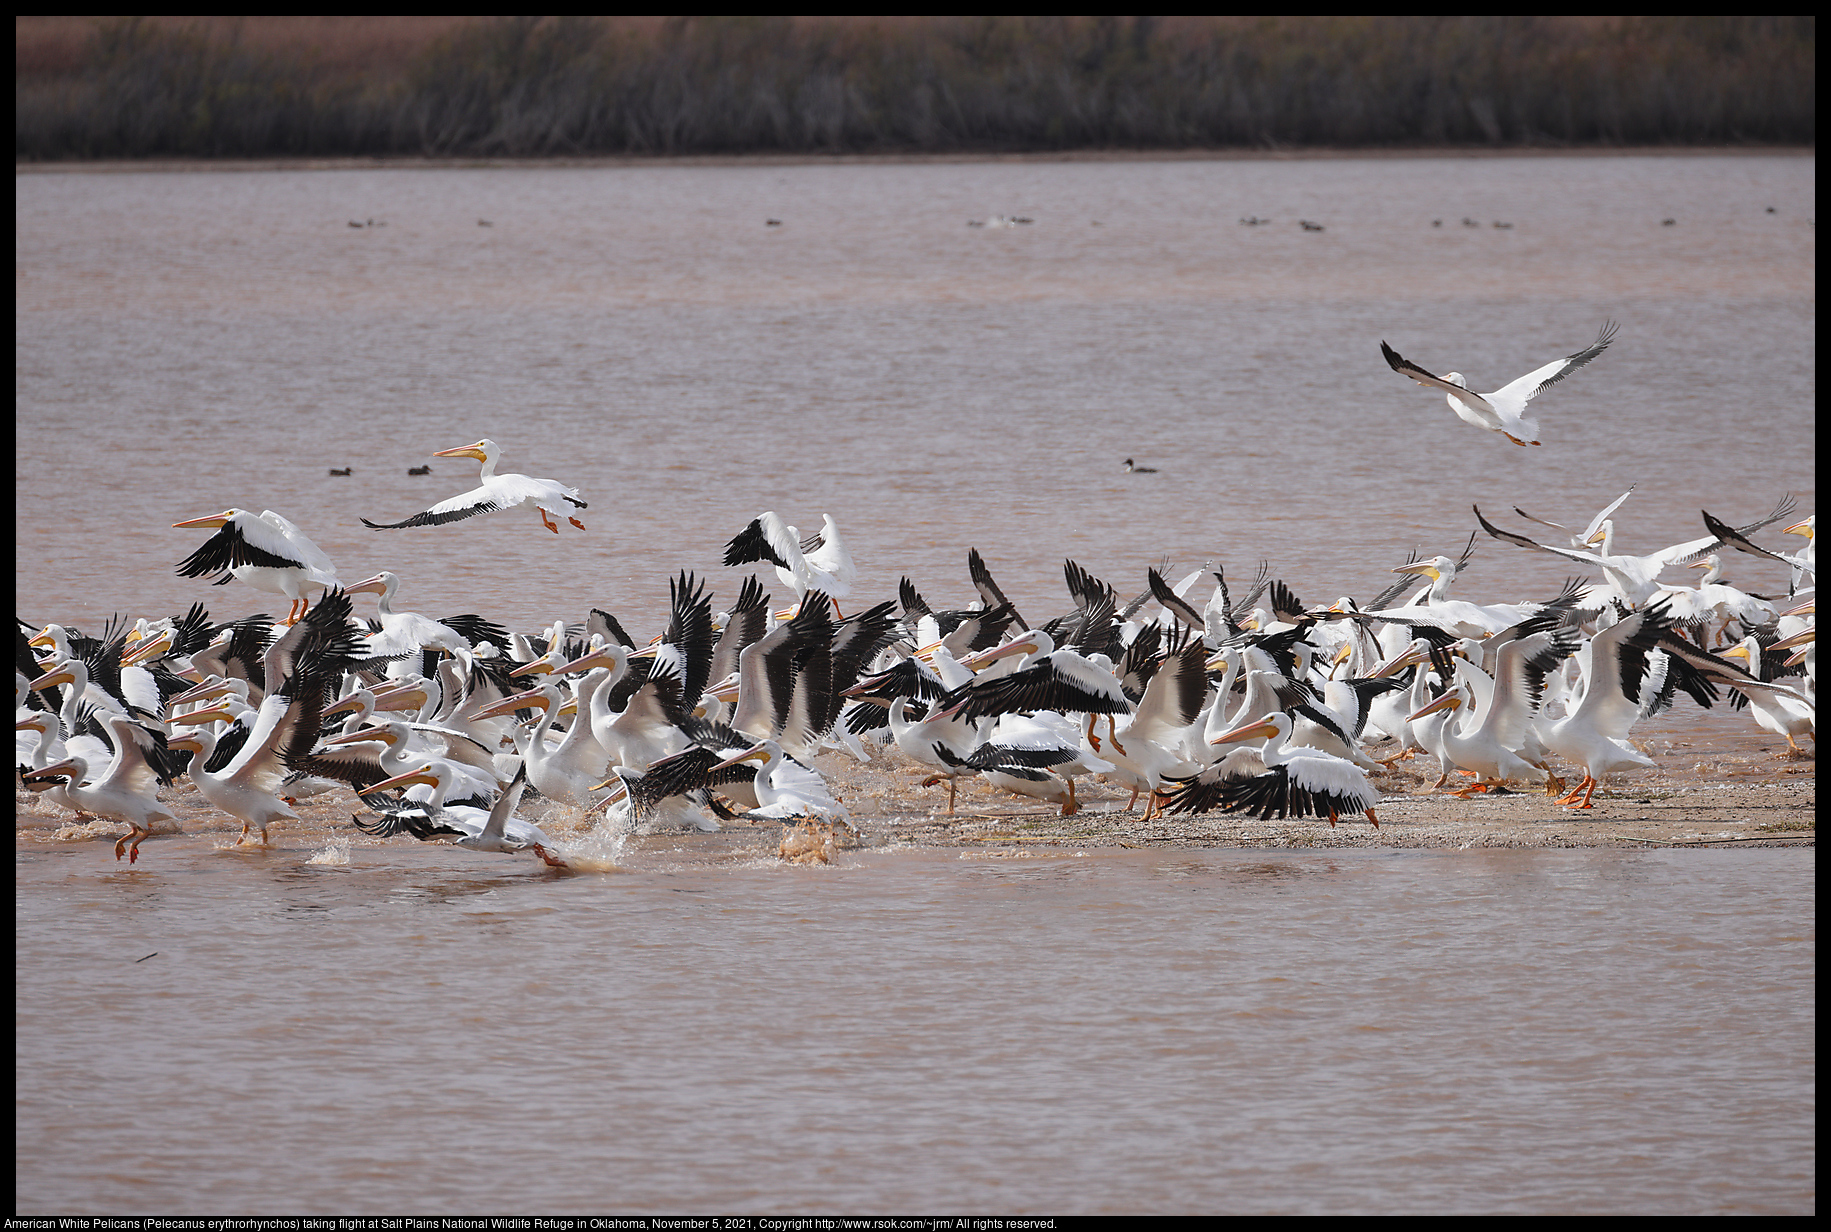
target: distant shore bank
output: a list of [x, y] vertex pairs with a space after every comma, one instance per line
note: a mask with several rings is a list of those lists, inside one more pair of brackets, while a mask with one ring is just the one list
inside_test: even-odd
[[1029, 164], [1116, 162], [1290, 161], [1369, 159], [1494, 159], [1650, 157], [1815, 157], [1815, 146], [1698, 146], [1496, 148], [1481, 146], [1394, 148], [1326, 148], [1275, 150], [1236, 148], [1169, 150], [1108, 149], [1018, 153], [787, 154], [775, 153], [704, 155], [479, 157], [384, 156], [335, 158], [171, 158], [16, 161], [15, 174], [71, 174], [137, 172], [208, 172], [590, 168], [793, 166], [826, 165]]
[[1036, 17], [16, 17], [15, 159], [192, 158], [799, 156], [984, 157], [1221, 149], [1265, 152], [1478, 147], [1494, 150], [1815, 143], [1815, 18], [1758, 16]]

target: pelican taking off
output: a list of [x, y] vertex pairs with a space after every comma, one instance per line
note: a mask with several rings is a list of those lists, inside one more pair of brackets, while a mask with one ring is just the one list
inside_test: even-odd
[[294, 622], [304, 613], [310, 591], [340, 586], [333, 563], [295, 524], [270, 509], [257, 514], [233, 507], [220, 513], [172, 524], [174, 528], [208, 527], [220, 530], [175, 568], [180, 577], [197, 577], [224, 572], [255, 588], [287, 596], [291, 602], [287, 622]]
[[1438, 376], [1403, 358], [1382, 340], [1381, 347], [1389, 366], [1395, 371], [1413, 378], [1417, 382], [1446, 392], [1451, 409], [1468, 424], [1504, 434], [1517, 445], [1540, 445], [1538, 422], [1525, 417], [1528, 402], [1547, 387], [1558, 382], [1602, 353], [1610, 343], [1618, 328], [1613, 322], [1605, 322], [1594, 343], [1588, 348], [1541, 367], [1491, 393], [1482, 396], [1471, 391], [1461, 372], [1451, 372]]
[[586, 529], [573, 512], [588, 507], [575, 488], [568, 487], [555, 480], [516, 474], [497, 475], [494, 470], [501, 451], [495, 441], [485, 438], [473, 444], [435, 452], [434, 457], [470, 457], [481, 462], [481, 484], [477, 488], [445, 500], [402, 521], [391, 524], [378, 524], [363, 518], [363, 524], [375, 530], [438, 525], [501, 510], [532, 501], [545, 527], [557, 535], [559, 531], [555, 516], [563, 516], [578, 529]]

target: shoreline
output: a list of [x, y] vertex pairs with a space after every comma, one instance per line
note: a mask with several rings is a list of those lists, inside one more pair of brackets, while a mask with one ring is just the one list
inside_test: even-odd
[[213, 172], [401, 170], [701, 167], [969, 164], [994, 163], [1031, 164], [1064, 163], [1242, 161], [1321, 161], [1363, 159], [1483, 159], [1573, 157], [1815, 157], [1815, 146], [1738, 146], [1526, 147], [1458, 146], [1426, 147], [1374, 147], [1139, 149], [1092, 149], [1059, 151], [844, 154], [787, 154], [765, 153], [707, 155], [500, 157], [365, 156], [336, 158], [301, 156], [292, 158], [16, 160], [15, 174], [196, 173]]
[[[1063, 819], [1054, 805], [1033, 804], [970, 779], [960, 782], [955, 814], [946, 814], [944, 788], [918, 786], [930, 771], [892, 752], [864, 765], [827, 753], [816, 764], [859, 828], [823, 848], [830, 857], [861, 850], [953, 849], [990, 858], [1053, 857], [1099, 850], [1570, 849], [1622, 849], [1815, 847], [1815, 761], [1809, 756], [1751, 768], [1746, 780], [1691, 780], [1661, 770], [1599, 788], [1592, 811], [1561, 808], [1541, 789], [1462, 798], [1427, 791], [1433, 777], [1402, 765], [1382, 777], [1377, 831], [1358, 815], [1331, 829], [1325, 819], [1262, 820], [1219, 813], [1142, 818], [1142, 803], [1128, 807], [1129, 790], [1088, 779], [1080, 780], [1081, 812]], [[578, 872], [639, 871], [645, 855], [719, 864], [771, 862], [794, 827], [782, 822], [736, 819], [717, 832], [662, 830], [625, 836], [613, 863], [573, 847]], [[355, 851], [423, 848], [411, 840], [369, 838], [348, 825], [351, 814], [366, 811], [352, 793], [339, 789], [298, 803], [299, 820], [273, 826], [267, 856], [304, 858], [309, 863], [346, 863]], [[192, 788], [164, 794], [183, 818], [183, 832], [154, 837], [141, 854], [149, 870], [170, 869], [192, 856], [235, 848], [240, 823], [208, 807]], [[15, 851], [77, 843], [113, 843], [123, 826], [98, 819], [81, 820], [38, 799], [16, 797]], [[597, 818], [559, 805], [537, 819], [562, 847], [591, 846]]]
[[[1613, 782], [1596, 792], [1592, 811], [1561, 808], [1540, 789], [1464, 799], [1426, 791], [1434, 778], [1402, 766], [1381, 779], [1386, 792], [1375, 808], [1381, 827], [1376, 831], [1361, 817], [1345, 818], [1332, 830], [1325, 819], [1260, 820], [1220, 813], [1163, 816], [1142, 822], [1142, 806], [1127, 808], [1128, 791], [1083, 780], [1081, 813], [1063, 819], [1052, 806], [1023, 807], [1016, 797], [963, 781], [954, 818], [937, 809], [888, 808], [864, 819], [866, 847], [897, 843], [926, 847], [1319, 848], [1491, 848], [1715, 846], [1719, 847], [1815, 846], [1815, 760], [1808, 758], [1778, 762], [1770, 777], [1745, 781], [1690, 781], [1659, 771]], [[865, 767], [832, 767], [828, 782], [843, 800], [874, 793]], [[900, 801], [923, 800], [921, 791], [898, 786]], [[899, 777], [920, 772], [906, 763], [892, 770]]]

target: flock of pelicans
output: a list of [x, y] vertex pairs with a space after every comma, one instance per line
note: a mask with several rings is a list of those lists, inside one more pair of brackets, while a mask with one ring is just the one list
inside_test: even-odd
[[[1032, 623], [1004, 593], [975, 549], [967, 565], [980, 599], [963, 611], [934, 611], [907, 577], [897, 597], [860, 610], [849, 597], [855, 572], [831, 516], [809, 537], [765, 512], [728, 543], [723, 565], [771, 564], [794, 602], [778, 612], [754, 575], [718, 613], [706, 581], [685, 570], [671, 583], [671, 620], [654, 639], [635, 639], [606, 611], [519, 634], [472, 613], [436, 619], [394, 607], [399, 578], [389, 571], [344, 587], [327, 557], [286, 517], [236, 509], [175, 524], [216, 532], [176, 568], [180, 576], [238, 581], [290, 599], [288, 616], [212, 624], [200, 603], [180, 617], [111, 623], [101, 636], [20, 622], [17, 643], [17, 748], [22, 785], [79, 814], [127, 824], [116, 858], [180, 821], [157, 792], [187, 774], [206, 803], [242, 821], [242, 839], [293, 817], [297, 798], [347, 784], [370, 810], [359, 829], [567, 862], [559, 845], [518, 812], [526, 793], [605, 813], [610, 826], [715, 828], [735, 816], [802, 822], [801, 834], [850, 823], [812, 762], [825, 749], [867, 760], [889, 741], [946, 785], [948, 812], [963, 776], [1076, 811], [1076, 777], [1098, 774], [1146, 798], [1145, 815], [1220, 810], [1259, 818], [1375, 816], [1376, 778], [1401, 757], [1435, 758], [1439, 789], [1458, 771], [1474, 778], [1458, 795], [1525, 783], [1564, 793], [1557, 759], [1582, 774], [1559, 803], [1586, 810], [1605, 775], [1654, 764], [1628, 739], [1633, 724], [1685, 693], [1706, 707], [1724, 699], [1787, 740], [1791, 756], [1816, 725], [1813, 605], [1797, 598], [1815, 572], [1812, 517], [1784, 527], [1805, 546], [1787, 553], [1749, 538], [1794, 513], [1790, 496], [1765, 517], [1738, 528], [1704, 513], [1705, 536], [1640, 557], [1615, 551], [1613, 520], [1632, 488], [1577, 532], [1515, 512], [1570, 537], [1563, 547], [1479, 521], [1461, 558], [1407, 559], [1392, 587], [1369, 602], [1306, 606], [1265, 568], [1237, 595], [1217, 567], [1172, 580], [1151, 568], [1132, 599], [1069, 560], [1065, 611]], [[496, 472], [499, 447], [489, 439], [434, 455], [479, 460], [481, 486], [379, 530], [434, 526], [526, 504], [554, 534], [587, 508], [576, 490], [556, 481]], [[1541, 600], [1481, 606], [1450, 594], [1480, 531], [1518, 547], [1560, 556], [1591, 572]], [[1471, 393], [1457, 373], [1437, 378], [1384, 348], [1394, 370], [1445, 390], [1457, 415], [1524, 445], [1539, 439], [1526, 401], [1608, 347], [1612, 325], [1589, 348], [1484, 396]], [[1792, 581], [1784, 600], [1749, 594], [1720, 581], [1725, 549], [1784, 563]], [[1695, 587], [1660, 581], [1680, 564], [1707, 570]], [[358, 618], [354, 597], [377, 595], [376, 616]]]

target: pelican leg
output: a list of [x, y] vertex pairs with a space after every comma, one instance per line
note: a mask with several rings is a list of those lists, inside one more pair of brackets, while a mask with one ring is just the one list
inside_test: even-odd
[[1451, 776], [1446, 770], [1432, 786], [1430, 790], [1433, 793], [1441, 789]]
[[947, 779], [948, 793], [948, 804], [947, 811], [949, 815], [953, 815], [955, 811], [955, 804], [957, 785], [957, 780], [950, 775]]
[[139, 844], [150, 834], [150, 830], [142, 830], [135, 826], [135, 834], [128, 849], [129, 865], [137, 863]]
[[548, 530], [557, 535], [559, 531], [557, 524], [551, 519], [546, 510], [537, 508], [539, 514], [543, 523]]
[[1332, 808], [1328, 812], [1328, 820], [1332, 830], [1337, 827], [1337, 814]]
[[1098, 752], [1101, 746], [1099, 739], [1093, 732], [1098, 719], [1098, 714], [1090, 713], [1088, 717], [1087, 726], [1085, 737], [1093, 751]]
[[1366, 809], [1366, 815], [1373, 828], [1379, 830], [1379, 824], [1373, 808]]
[[[1557, 802], [1561, 805], [1583, 809], [1590, 809], [1594, 807], [1591, 798], [1597, 785], [1597, 779], [1586, 774], [1583, 780], [1563, 799]], [[1574, 803], [1579, 794], [1584, 794], [1584, 802], [1580, 804]]]
[[575, 517], [569, 517], [568, 520], [573, 526], [582, 531], [587, 529], [581, 521]]
[[1564, 780], [1547, 769], [1547, 796], [1555, 796], [1564, 790], [1565, 785]]
[[118, 839], [115, 845], [115, 856], [118, 862], [123, 856], [127, 843], [137, 832], [137, 827], [130, 826], [130, 830], [128, 835], [123, 836]]
[[562, 859], [552, 854], [542, 844], [536, 843], [531, 847], [548, 867], [564, 869], [569, 869], [569, 864]]
[[1127, 752], [1117, 739], [1116, 730], [1116, 720], [1114, 716], [1109, 714], [1107, 717], [1109, 726], [1109, 739], [1114, 749], [1123, 755]]
[[1128, 800], [1127, 811], [1129, 811], [1135, 806], [1139, 793], [1139, 789], [1135, 784], [1132, 789], [1130, 799]]
[[1064, 809], [1063, 816], [1068, 816], [1079, 811], [1080, 806], [1077, 799], [1072, 775], [1064, 775], [1069, 798], [1068, 802]]

